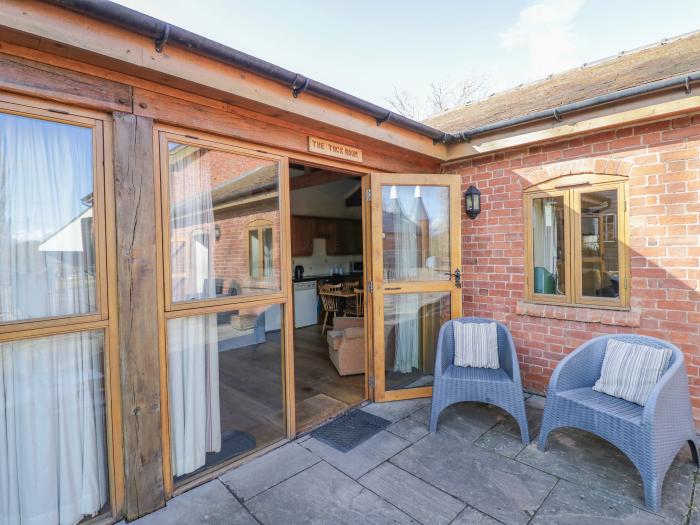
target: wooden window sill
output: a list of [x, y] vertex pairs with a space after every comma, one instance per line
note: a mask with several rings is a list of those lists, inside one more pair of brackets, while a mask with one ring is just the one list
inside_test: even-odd
[[606, 309], [576, 305], [558, 305], [537, 303], [520, 300], [516, 305], [516, 314], [526, 316], [553, 319], [565, 320], [618, 326], [633, 327], [640, 327], [640, 310]]

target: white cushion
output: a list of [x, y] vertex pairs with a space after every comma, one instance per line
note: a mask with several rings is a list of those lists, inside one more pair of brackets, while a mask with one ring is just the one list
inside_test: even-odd
[[610, 338], [607, 344], [600, 377], [594, 385], [593, 390], [600, 392], [644, 406], [653, 388], [667, 368], [672, 352], [670, 348], [654, 348], [646, 345], [629, 343], [618, 339]]
[[455, 344], [454, 365], [461, 367], [487, 368], [496, 369], [500, 368], [498, 355], [497, 326], [496, 322], [486, 323], [470, 323], [454, 322], [453, 327]]

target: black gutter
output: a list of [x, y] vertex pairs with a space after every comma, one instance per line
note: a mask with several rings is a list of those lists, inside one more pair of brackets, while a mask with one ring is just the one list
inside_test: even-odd
[[700, 80], [700, 72], [694, 72], [688, 74], [652, 82], [638, 86], [624, 89], [595, 97], [518, 117], [504, 120], [454, 133], [447, 133], [445, 143], [452, 144], [471, 140], [475, 136], [490, 133], [504, 129], [550, 119], [561, 121], [564, 115], [610, 104], [623, 100], [681, 87], [685, 90], [686, 94], [690, 94], [692, 84]]
[[388, 122], [430, 138], [437, 142], [442, 142], [446, 136], [444, 132], [408, 118], [327, 85], [196, 34], [113, 2], [104, 0], [44, 0], [51, 3], [129, 30], [150, 38], [154, 40], [154, 45], [159, 52], [167, 45], [172, 44], [185, 48], [193, 52], [237, 67], [288, 86], [296, 98], [301, 92], [307, 92], [327, 100], [335, 102], [375, 118], [377, 125]]
[[237, 67], [287, 86], [295, 98], [306, 92], [358, 111], [374, 118], [378, 126], [387, 122], [430, 138], [436, 143], [453, 144], [468, 141], [477, 136], [548, 119], [560, 121], [564, 115], [610, 104], [623, 100], [681, 87], [689, 94], [693, 83], [700, 81], [700, 71], [667, 79], [661, 80], [514, 118], [504, 120], [454, 133], [446, 133], [299, 74], [239, 51], [163, 21], [107, 0], [43, 0], [49, 3], [57, 5], [126, 29], [153, 39], [155, 48], [159, 53], [167, 44], [174, 44], [196, 53]]

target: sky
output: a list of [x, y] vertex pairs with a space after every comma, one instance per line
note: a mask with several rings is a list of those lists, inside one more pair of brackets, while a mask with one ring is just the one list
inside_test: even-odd
[[431, 82], [452, 83], [475, 77], [485, 77], [490, 92], [499, 91], [592, 61], [681, 34], [700, 29], [700, 0], [518, 0], [464, 1], [454, 0], [429, 1], [407, 0], [297, 1], [269, 0], [254, 2], [244, 0], [116, 0], [120, 3], [299, 73], [385, 107], [395, 89], [421, 99], [427, 96]]

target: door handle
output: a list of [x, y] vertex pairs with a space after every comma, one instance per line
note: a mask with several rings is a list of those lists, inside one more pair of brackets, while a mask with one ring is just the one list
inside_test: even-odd
[[461, 288], [461, 272], [459, 268], [457, 268], [454, 273], [446, 273], [444, 274], [450, 276], [450, 281], [453, 276], [454, 276], [454, 283], [456, 288]]

